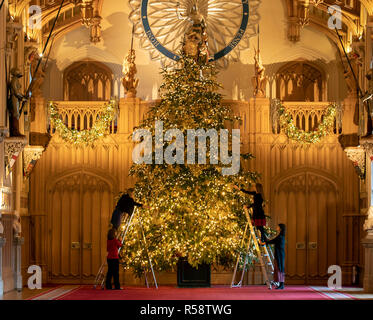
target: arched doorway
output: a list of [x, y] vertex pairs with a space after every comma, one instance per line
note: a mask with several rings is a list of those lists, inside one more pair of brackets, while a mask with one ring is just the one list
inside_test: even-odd
[[78, 169], [61, 175], [52, 181], [48, 188], [48, 264], [48, 280], [52, 283], [66, 282], [71, 283], [91, 283], [95, 276], [106, 253], [107, 230], [113, 206], [113, 196], [116, 184], [102, 174], [89, 169]]
[[287, 282], [298, 284], [325, 284], [328, 277], [327, 270], [330, 265], [338, 264], [340, 259], [338, 255], [338, 238], [340, 227], [340, 196], [338, 184], [334, 178], [322, 171], [310, 168], [299, 168], [282, 175], [274, 180], [271, 198], [272, 224], [285, 223], [287, 227], [286, 246], [286, 270]]

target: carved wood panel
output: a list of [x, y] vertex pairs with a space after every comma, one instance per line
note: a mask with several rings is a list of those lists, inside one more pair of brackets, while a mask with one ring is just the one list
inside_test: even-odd
[[338, 210], [339, 206], [338, 191], [335, 183], [321, 174], [323, 173], [311, 172], [305, 170], [282, 180], [275, 188], [273, 202], [274, 206], [272, 212], [276, 223], [285, 223], [287, 227], [286, 260], [286, 269], [287, 279], [295, 281], [299, 283], [315, 283], [328, 278], [327, 271], [328, 267], [333, 264], [337, 264], [338, 240], [337, 236], [339, 223]]
[[85, 172], [76, 172], [61, 179], [53, 185], [49, 193], [49, 241], [50, 245], [49, 256], [49, 277], [53, 282], [66, 281], [81, 283], [92, 281], [96, 274], [106, 254], [106, 240], [108, 225], [113, 206], [112, 187], [99, 176]]

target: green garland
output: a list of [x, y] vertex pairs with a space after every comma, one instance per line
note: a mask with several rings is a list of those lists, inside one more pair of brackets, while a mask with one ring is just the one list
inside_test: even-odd
[[329, 105], [327, 109], [323, 119], [316, 130], [308, 132], [298, 128], [295, 124], [290, 114], [286, 112], [285, 107], [279, 102], [277, 102], [277, 111], [279, 116], [279, 120], [280, 126], [289, 139], [290, 139], [303, 144], [314, 144], [320, 142], [323, 137], [328, 136], [334, 125], [334, 120], [336, 116], [337, 110], [337, 106], [333, 103]]
[[96, 141], [104, 136], [110, 123], [112, 122], [116, 113], [116, 101], [112, 100], [105, 106], [100, 114], [99, 118], [93, 125], [91, 129], [79, 131], [80, 130], [72, 129], [68, 128], [62, 120], [58, 111], [58, 107], [52, 102], [49, 104], [50, 116], [51, 123], [63, 140], [73, 145], [78, 146], [84, 145], [87, 146], [93, 145]]

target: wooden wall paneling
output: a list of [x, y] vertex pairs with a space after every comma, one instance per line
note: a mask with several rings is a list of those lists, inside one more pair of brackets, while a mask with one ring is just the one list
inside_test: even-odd
[[74, 242], [80, 242], [80, 227], [81, 223], [80, 218], [80, 212], [81, 208], [79, 204], [80, 196], [80, 190], [75, 187], [73, 191], [72, 189], [70, 211], [71, 211], [70, 220], [70, 240], [69, 242], [70, 246], [68, 250], [70, 255], [70, 268], [71, 274], [73, 278], [80, 278], [80, 250], [73, 250], [70, 245]]
[[314, 230], [309, 230], [310, 233], [313, 232], [317, 233], [317, 248], [314, 249], [310, 247], [311, 243], [308, 243], [309, 254], [316, 254], [316, 261], [313, 262], [318, 266], [317, 273], [310, 278], [316, 278], [324, 274], [328, 267], [327, 264], [328, 257], [327, 246], [327, 222], [325, 208], [326, 210], [326, 199], [325, 190], [318, 190], [317, 195], [318, 193], [318, 210], [317, 212], [318, 224]]
[[3, 270], [2, 276], [4, 283], [4, 293], [13, 289], [15, 285], [13, 273], [14, 259], [14, 252], [12, 243], [13, 241], [13, 216], [9, 214], [4, 214], [3, 212], [2, 217], [2, 221], [4, 228], [4, 232], [3, 236], [6, 240], [5, 246], [3, 246], [2, 250], [2, 260], [3, 266], [2, 264]]
[[289, 242], [289, 245], [296, 256], [296, 273], [297, 277], [306, 277], [306, 272], [307, 262], [306, 250], [301, 249], [297, 249], [296, 243], [306, 243], [307, 239], [307, 220], [308, 216], [307, 207], [307, 199], [308, 195], [305, 194], [304, 190], [299, 190], [301, 191], [296, 192], [295, 202], [296, 206], [295, 226], [291, 227], [290, 232], [294, 232], [296, 235], [296, 242]]
[[61, 230], [60, 249], [59, 253], [61, 254], [61, 258], [60, 262], [62, 267], [60, 267], [62, 276], [66, 277], [71, 275], [71, 271], [69, 267], [70, 265], [70, 255], [71, 231], [70, 227], [71, 213], [72, 215], [71, 208], [71, 190], [65, 190], [62, 194], [61, 213], [60, 218], [61, 216], [60, 224], [61, 222]]

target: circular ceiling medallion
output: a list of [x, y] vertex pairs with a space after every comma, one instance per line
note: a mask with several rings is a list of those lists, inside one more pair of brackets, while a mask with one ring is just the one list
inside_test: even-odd
[[149, 51], [152, 59], [161, 61], [164, 66], [180, 59], [179, 54], [182, 48], [182, 43], [184, 35], [190, 27], [191, 23], [188, 15], [195, 4], [200, 12], [204, 16], [207, 26], [208, 41], [210, 56], [210, 61], [216, 61], [219, 66], [226, 67], [230, 61], [237, 61], [241, 50], [249, 48], [249, 38], [256, 34], [256, 27], [260, 18], [257, 12], [260, 2], [259, 0], [183, 0], [177, 1], [173, 0], [129, 0], [132, 10], [130, 15], [130, 19], [134, 25], [134, 33], [140, 40], [141, 47]]

